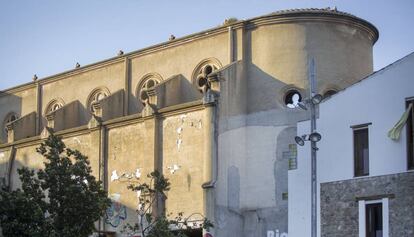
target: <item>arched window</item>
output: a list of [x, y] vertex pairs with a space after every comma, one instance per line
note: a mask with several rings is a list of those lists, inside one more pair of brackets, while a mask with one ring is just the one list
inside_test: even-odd
[[94, 104], [101, 100], [110, 95], [110, 94], [109, 90], [105, 87], [101, 87], [94, 89], [90, 94], [87, 101], [87, 105], [90, 112], [94, 112], [93, 105]]
[[208, 85], [208, 75], [214, 72], [222, 67], [220, 62], [216, 59], [212, 58], [208, 59], [206, 59], [202, 61], [198, 64], [193, 72], [192, 79], [193, 84], [202, 92], [203, 88]]
[[155, 73], [150, 73], [148, 74], [147, 74], [141, 79], [139, 84], [138, 85], [136, 90], [136, 94], [139, 99], [141, 101], [144, 105], [146, 100], [147, 102], [148, 96], [146, 92], [151, 89], [153, 89], [156, 85], [162, 81], [162, 77], [159, 74]]
[[62, 99], [58, 98], [56, 99], [54, 99], [47, 104], [44, 114], [46, 115], [63, 107], [65, 103], [64, 102]]
[[3, 130], [4, 136], [6, 139], [8, 135], [7, 126], [6, 128], [7, 124], [8, 124], [18, 119], [19, 117], [16, 113], [12, 112], [8, 113], [10, 114], [7, 114], [3, 122]]

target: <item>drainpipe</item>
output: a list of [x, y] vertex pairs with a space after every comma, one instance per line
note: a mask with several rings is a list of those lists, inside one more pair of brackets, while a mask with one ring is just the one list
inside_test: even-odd
[[217, 180], [217, 151], [216, 146], [217, 148], [216, 124], [216, 103], [205, 104], [205, 110], [204, 119], [205, 123], [204, 130], [205, 137], [207, 138], [204, 142], [204, 167], [203, 180], [204, 182], [202, 186], [204, 190], [205, 189], [214, 188]]
[[[99, 134], [99, 146], [100, 144], [99, 151], [99, 178], [102, 182], [103, 186], [105, 192], [108, 193], [107, 171], [106, 147], [106, 127], [101, 124], [100, 123]], [[99, 230], [106, 231], [106, 227], [105, 222], [103, 218], [102, 217], [99, 223]]]
[[[202, 187], [204, 190], [204, 214], [206, 218], [214, 223], [215, 221], [215, 191], [214, 189], [217, 181], [218, 173], [218, 135], [217, 104], [217, 100], [219, 89], [219, 77], [217, 73], [213, 73], [208, 76], [208, 89], [204, 92], [203, 102], [205, 106], [204, 119], [204, 156], [203, 183]], [[213, 228], [208, 231], [213, 237], [215, 233]], [[208, 233], [203, 230], [204, 234]]]
[[[215, 185], [217, 181], [217, 148], [216, 124], [216, 108], [215, 103], [211, 104], [206, 104], [204, 116], [204, 137], [206, 138], [204, 142], [204, 158], [203, 179], [204, 183], [203, 183], [202, 187], [204, 191], [204, 216], [210, 221], [215, 222]], [[208, 230], [210, 231], [203, 230], [203, 236], [208, 233], [214, 236], [215, 232], [213, 228]]]

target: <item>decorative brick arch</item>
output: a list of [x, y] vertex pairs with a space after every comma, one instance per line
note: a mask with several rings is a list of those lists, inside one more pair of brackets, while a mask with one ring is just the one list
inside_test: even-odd
[[137, 98], [144, 104], [148, 97], [146, 93], [146, 91], [153, 88], [158, 84], [163, 81], [163, 79], [161, 75], [155, 72], [153, 72], [151, 73], [145, 74], [140, 80], [136, 88], [136, 89], [135, 93]]
[[221, 68], [222, 68], [222, 63], [221, 65], [220, 61], [215, 58], [207, 58], [209, 59], [205, 59], [198, 63], [193, 71], [191, 79], [193, 84], [194, 85], [201, 90], [207, 83], [207, 79], [208, 75]]
[[92, 105], [97, 102], [110, 95], [111, 94], [108, 88], [104, 87], [99, 87], [92, 90], [92, 91], [89, 95], [86, 103], [87, 107], [90, 112], [93, 112], [93, 108]]
[[19, 115], [16, 113], [12, 111], [8, 113], [4, 118], [2, 125], [3, 131], [2, 129], [3, 137], [6, 138], [7, 138], [7, 130], [6, 126], [7, 124], [16, 120], [19, 118]]
[[52, 100], [46, 105], [46, 107], [44, 113], [44, 115], [46, 115], [64, 106], [65, 104], [64, 100], [60, 98], [56, 98]]

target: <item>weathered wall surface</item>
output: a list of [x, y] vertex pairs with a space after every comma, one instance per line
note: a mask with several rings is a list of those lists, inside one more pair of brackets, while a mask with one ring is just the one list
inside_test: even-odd
[[[130, 184], [137, 184], [137, 182], [147, 182], [146, 175], [154, 170], [154, 124], [152, 120], [145, 120], [145, 121], [125, 126], [112, 128], [108, 129], [108, 168], [107, 172], [108, 194], [113, 200], [123, 206], [126, 210], [126, 216], [112, 216], [107, 222], [107, 226], [109, 230], [122, 230], [123, 225], [128, 222], [132, 224], [137, 218], [135, 211], [138, 204], [137, 194], [126, 188]], [[137, 170], [141, 175], [138, 177], [136, 176]], [[115, 222], [116, 218], [120, 219], [119, 223]]]
[[[171, 181], [171, 190], [167, 193], [166, 212], [175, 215], [182, 211], [186, 217], [195, 213], [204, 214], [202, 181], [203, 165], [203, 143], [204, 139], [203, 124], [203, 110], [168, 116], [157, 121], [153, 118], [146, 119], [129, 125], [110, 127], [107, 132], [108, 146], [107, 156], [108, 162], [107, 176], [108, 192], [113, 201], [111, 209], [115, 210], [116, 214], [109, 213], [106, 219], [106, 226], [108, 230], [120, 232], [126, 223], [132, 224], [137, 221], [136, 211], [138, 202], [137, 194], [127, 189], [127, 185], [142, 182], [148, 182], [146, 175], [152, 172], [159, 164], [165, 176]], [[194, 217], [201, 219], [200, 214]], [[158, 156], [161, 160], [157, 161]]]
[[414, 172], [404, 173], [340, 181], [326, 183], [322, 183], [320, 189], [321, 207], [321, 237], [339, 236], [338, 237], [358, 236], [358, 203], [356, 198], [361, 197], [383, 196], [392, 195], [389, 199], [389, 236], [412, 236], [414, 233], [414, 210], [413, 206], [414, 198]]
[[63, 138], [63, 142], [65, 143], [68, 148], [75, 150], [79, 150], [82, 154], [87, 156], [89, 161], [92, 168], [92, 173], [98, 180], [99, 178], [99, 136], [95, 132], [91, 131], [91, 133], [80, 134], [73, 136]]
[[[1, 165], [3, 171], [8, 173], [9, 162], [13, 162], [11, 169], [11, 173], [10, 184], [13, 189], [20, 187], [21, 183], [17, 174], [17, 170], [23, 167], [27, 167], [34, 170], [44, 168], [44, 164], [45, 160], [40, 154], [36, 152], [36, 148], [40, 146], [39, 142], [28, 146], [17, 146], [15, 152], [14, 157], [10, 157], [11, 153], [11, 150], [5, 149], [6, 150], [1, 150], [0, 155], [2, 164]], [[67, 137], [63, 139], [67, 147], [78, 150], [88, 157], [92, 167], [94, 176], [98, 178], [98, 160], [96, 155], [98, 146], [92, 146], [94, 145], [91, 141], [91, 136], [87, 134], [70, 137]], [[5, 160], [11, 158], [13, 160]], [[7, 170], [6, 167], [6, 161], [7, 163]], [[4, 174], [2, 171], [2, 175]]]
[[[204, 142], [206, 138], [204, 134], [205, 121], [203, 121], [203, 115], [204, 111], [198, 111], [196, 112], [181, 114], [165, 118], [162, 123], [163, 129], [162, 135], [163, 169], [163, 173], [170, 179], [171, 185], [171, 189], [168, 193], [168, 198], [166, 202], [166, 209], [167, 213], [173, 213], [173, 216], [179, 214], [176, 212], [183, 212], [186, 217], [195, 213], [204, 213], [203, 190], [201, 187], [203, 183], [203, 166], [205, 157]], [[200, 220], [200, 215], [196, 217]]]
[[291, 138], [296, 132], [295, 127], [271, 126], [250, 126], [243, 128], [234, 129], [219, 135], [219, 171], [217, 187], [217, 211], [216, 220], [218, 228], [218, 236], [224, 236], [240, 226], [244, 226], [236, 232], [246, 236], [265, 236], [268, 230], [277, 230], [288, 233], [287, 222], [288, 209], [287, 200], [283, 196], [288, 194], [288, 189], [286, 180], [288, 168], [289, 156], [285, 152], [290, 152]]
[[21, 184], [21, 182], [18, 176], [17, 170], [23, 167], [27, 167], [31, 169], [35, 169], [44, 168], [44, 164], [45, 160], [44, 159], [41, 155], [36, 152], [36, 147], [38, 147], [38, 145], [34, 145], [30, 146], [18, 148], [17, 148], [15, 157], [11, 171], [10, 188], [15, 189], [20, 188]]

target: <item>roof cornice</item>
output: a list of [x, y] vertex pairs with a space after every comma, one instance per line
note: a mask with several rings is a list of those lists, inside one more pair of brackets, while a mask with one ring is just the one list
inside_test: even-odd
[[296, 22], [325, 22], [340, 23], [354, 26], [359, 28], [367, 32], [374, 45], [377, 40], [379, 36], [379, 32], [377, 28], [372, 24], [364, 19], [360, 18], [348, 13], [338, 11], [335, 9], [325, 8], [327, 9], [320, 9], [313, 8], [309, 9], [296, 9], [280, 11], [248, 20], [247, 28], [252, 27], [271, 24], [289, 23]]
[[220, 26], [172, 40], [164, 42], [118, 56], [110, 58], [60, 73], [39, 79], [36, 81], [14, 87], [1, 91], [2, 93], [9, 94], [15, 93], [30, 88], [35, 87], [37, 83], [41, 85], [47, 84], [59, 80], [76, 75], [99, 68], [114, 64], [123, 62], [127, 60], [185, 44], [201, 39], [210, 37], [228, 32], [229, 27], [233, 29], [237, 29], [244, 28], [249, 29], [265, 25], [301, 22], [325, 22], [340, 23], [355, 26], [367, 32], [374, 45], [380, 34], [374, 25], [367, 21], [347, 13], [328, 8], [323, 9], [311, 8], [309, 9], [296, 9], [279, 11], [269, 14], [245, 20], [241, 20], [230, 24]]

